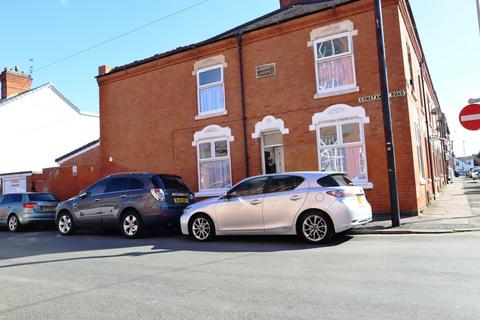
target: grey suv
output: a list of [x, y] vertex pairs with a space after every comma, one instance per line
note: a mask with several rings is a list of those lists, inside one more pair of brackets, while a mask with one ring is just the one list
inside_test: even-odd
[[142, 235], [145, 228], [149, 226], [178, 225], [183, 209], [194, 201], [194, 195], [179, 176], [164, 174], [142, 173], [122, 173], [108, 176], [98, 181], [83, 191], [79, 195], [59, 204], [56, 211], [56, 220], [58, 231], [63, 235], [70, 235], [74, 233], [77, 227], [88, 228], [88, 227], [113, 228], [119, 227], [124, 236], [128, 238], [136, 238]]
[[46, 193], [13, 193], [0, 196], [0, 225], [7, 226], [10, 231], [15, 232], [19, 230], [22, 225], [37, 223], [38, 224], [49, 224], [53, 225], [55, 221], [55, 211], [58, 201], [54, 195]]

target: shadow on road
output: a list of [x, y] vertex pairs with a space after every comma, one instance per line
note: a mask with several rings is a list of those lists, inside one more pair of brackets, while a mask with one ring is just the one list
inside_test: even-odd
[[[323, 245], [314, 245], [303, 242], [295, 236], [222, 236], [211, 242], [202, 243], [194, 241], [180, 235], [176, 232], [168, 230], [151, 232], [144, 238], [131, 240], [122, 238], [118, 232], [109, 230], [88, 230], [80, 231], [75, 235], [68, 237], [60, 236], [55, 231], [35, 229], [14, 234], [4, 230], [0, 230], [0, 269], [21, 266], [67, 261], [111, 258], [120, 257], [134, 257], [182, 251], [203, 252], [243, 253], [291, 251], [298, 250], [319, 249], [317, 248], [337, 246], [349, 241], [352, 237], [344, 234], [335, 236], [330, 243]], [[75, 256], [48, 260], [21, 261], [3, 264], [1, 260], [10, 259], [32, 257], [49, 254], [58, 254], [61, 253], [74, 253]], [[126, 252], [103, 254], [99, 253], [95, 254], [95, 250], [132, 249]]]

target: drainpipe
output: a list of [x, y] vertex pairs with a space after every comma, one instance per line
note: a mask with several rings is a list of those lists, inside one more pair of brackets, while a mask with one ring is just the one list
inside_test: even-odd
[[433, 197], [434, 201], [436, 198], [436, 189], [435, 182], [434, 167], [434, 163], [432, 154], [432, 150], [430, 138], [429, 117], [428, 109], [426, 104], [426, 100], [424, 84], [424, 76], [423, 67], [425, 63], [423, 59], [422, 60], [419, 64], [420, 68], [421, 78], [422, 101], [424, 108], [424, 110], [426, 117], [427, 143], [428, 152], [429, 156], [430, 164], [430, 172]]
[[242, 33], [237, 33], [238, 51], [239, 62], [240, 80], [241, 102], [242, 114], [242, 122], [243, 130], [244, 146], [245, 168], [245, 173], [246, 177], [249, 177], [249, 163], [248, 148], [247, 139], [246, 116], [246, 108], [244, 88], [244, 81], [243, 58], [243, 42]]

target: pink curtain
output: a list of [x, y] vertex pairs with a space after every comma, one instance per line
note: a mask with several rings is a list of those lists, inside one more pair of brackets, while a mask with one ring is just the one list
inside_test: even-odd
[[322, 89], [326, 89], [338, 87], [348, 85], [354, 83], [353, 74], [353, 68], [352, 59], [350, 55], [344, 57], [324, 62], [320, 62], [317, 64], [318, 70], [318, 75], [319, 87]]

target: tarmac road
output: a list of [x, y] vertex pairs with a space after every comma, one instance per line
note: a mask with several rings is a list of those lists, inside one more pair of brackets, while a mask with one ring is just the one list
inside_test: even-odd
[[0, 230], [0, 319], [383, 319], [480, 319], [480, 233], [429, 235], [380, 235], [342, 236], [329, 246], [311, 246], [291, 237], [226, 237], [210, 243], [197, 243], [177, 235], [155, 234], [140, 240], [125, 240], [116, 232], [83, 233], [70, 237], [61, 237], [53, 231], [35, 230], [16, 234]]

